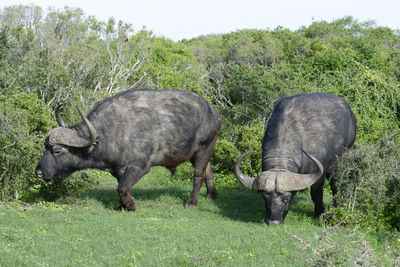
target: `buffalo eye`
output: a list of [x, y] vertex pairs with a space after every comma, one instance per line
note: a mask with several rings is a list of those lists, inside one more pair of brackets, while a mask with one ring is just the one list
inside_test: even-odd
[[58, 146], [53, 146], [51, 150], [51, 151], [54, 156], [58, 156], [62, 154], [63, 152], [63, 148]]
[[291, 197], [290, 196], [288, 197], [283, 197], [282, 200], [283, 204], [284, 202], [284, 205], [288, 205], [290, 203]]
[[289, 204], [289, 203], [291, 199], [291, 194], [287, 192], [283, 193], [282, 192], [281, 199], [282, 203], [285, 205]]

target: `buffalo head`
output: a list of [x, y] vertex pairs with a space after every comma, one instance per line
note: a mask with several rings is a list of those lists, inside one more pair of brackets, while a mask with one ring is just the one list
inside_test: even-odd
[[35, 173], [38, 177], [48, 181], [48, 180], [57, 179], [62, 180], [66, 178], [76, 170], [84, 168], [85, 163], [88, 159], [88, 150], [92, 145], [96, 143], [96, 130], [90, 122], [78, 107], [78, 111], [83, 119], [90, 135], [89, 138], [86, 138], [79, 136], [75, 128], [68, 128], [63, 122], [56, 109], [56, 114], [57, 120], [60, 126], [51, 130], [48, 134], [45, 141], [45, 151], [37, 166]]
[[312, 185], [320, 179], [323, 173], [324, 169], [321, 163], [314, 157], [305, 151], [301, 150], [316, 164], [319, 172], [312, 174], [300, 174], [291, 172], [285, 169], [270, 169], [261, 173], [258, 177], [254, 179], [243, 174], [240, 169], [240, 164], [244, 157], [252, 151], [248, 151], [238, 158], [235, 167], [235, 172], [237, 177], [244, 186], [250, 189], [260, 191], [265, 201], [266, 211], [266, 215], [265, 220], [267, 224], [272, 225], [282, 224], [288, 212], [293, 195], [295, 191], [303, 190]]

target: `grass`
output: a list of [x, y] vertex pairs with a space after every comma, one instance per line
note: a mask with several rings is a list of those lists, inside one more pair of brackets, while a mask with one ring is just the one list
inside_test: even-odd
[[216, 201], [205, 198], [205, 188], [202, 189], [198, 206], [185, 209], [183, 205], [191, 190], [191, 184], [165, 179], [169, 174], [162, 167], [154, 169], [131, 190], [137, 205], [136, 212], [115, 211], [119, 204], [116, 189], [117, 184], [115, 179], [106, 175], [100, 178], [99, 186], [83, 193], [77, 197], [70, 197], [58, 202], [43, 202], [27, 203], [13, 202], [0, 204], [0, 266], [211, 266], [331, 266], [336, 265], [353, 266], [352, 261], [364, 256], [365, 262], [375, 265], [390, 266], [395, 261], [387, 255], [386, 245], [379, 239], [357, 230], [345, 229], [328, 230], [321, 225], [320, 221], [312, 218], [313, 206], [310, 197], [305, 193], [297, 194], [284, 225], [270, 228], [263, 222], [264, 214], [264, 203], [259, 194], [245, 190], [219, 190], [219, 195]]

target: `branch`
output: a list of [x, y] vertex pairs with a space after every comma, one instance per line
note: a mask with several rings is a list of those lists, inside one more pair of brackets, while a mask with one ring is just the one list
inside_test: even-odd
[[3, 150], [4, 150], [15, 145], [16, 143], [16, 141], [15, 141], [11, 144], [7, 145], [0, 149]]

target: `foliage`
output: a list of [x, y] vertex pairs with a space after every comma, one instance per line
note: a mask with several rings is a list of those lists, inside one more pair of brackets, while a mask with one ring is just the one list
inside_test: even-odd
[[1, 11], [0, 16], [1, 27], [0, 32], [0, 50], [4, 52], [2, 58], [3, 62], [0, 74], [0, 84], [3, 92], [8, 92], [9, 96], [18, 91], [37, 94], [43, 102], [50, 106], [70, 105], [71, 98], [78, 93], [82, 93], [80, 100], [84, 105], [92, 104], [85, 101], [87, 94], [86, 90], [93, 94], [98, 91], [102, 91], [109, 95], [117, 92], [131, 85], [138, 85], [145, 74], [145, 70], [141, 70], [143, 63], [150, 53], [147, 43], [147, 35], [140, 33], [133, 37], [131, 26], [120, 21], [117, 26], [112, 18], [106, 23], [97, 21], [94, 17], [85, 17], [82, 10], [67, 7], [63, 10], [50, 10], [44, 19], [42, 15], [42, 11], [39, 7], [31, 6], [11, 6]]
[[41, 149], [44, 139], [46, 133], [53, 125], [50, 120], [51, 112], [49, 108], [41, 102], [37, 95], [23, 93], [12, 98], [0, 97], [0, 168], [1, 172], [0, 177], [0, 199], [18, 198], [18, 195], [22, 195], [30, 187], [37, 182], [33, 175], [37, 160], [40, 156]]
[[394, 228], [400, 229], [400, 198], [398, 193], [400, 190], [400, 179], [398, 176], [400, 165], [400, 147], [399, 143], [387, 138], [383, 138], [379, 143], [368, 145], [360, 145], [355, 149], [348, 152], [339, 162], [336, 174], [338, 190], [338, 194], [336, 200], [339, 206], [331, 211], [336, 216], [336, 220], [344, 220], [346, 224], [358, 225], [369, 228], [373, 230], [378, 230]]
[[203, 94], [204, 80], [205, 74], [201, 67], [197, 63], [190, 49], [182, 44], [180, 43], [176, 43], [170, 40], [162, 38], [151, 38], [150, 43], [151, 41], [152, 54], [145, 63], [149, 69], [145, 83], [145, 87], [160, 89], [178, 89], [196, 92], [202, 94]]
[[[223, 128], [223, 133], [229, 133], [229, 135], [220, 134], [222, 135], [217, 141], [212, 159], [211, 158], [215, 179], [217, 186], [228, 187], [237, 187], [239, 184], [233, 171], [236, 161], [241, 154], [250, 150], [254, 151], [245, 158], [241, 164], [241, 170], [244, 172], [254, 176], [261, 172], [261, 145], [264, 132], [264, 123], [260, 120], [255, 120], [251, 125], [238, 127], [225, 121]], [[224, 127], [230, 127], [229, 130]]]
[[[294, 32], [279, 28], [274, 31], [246, 30], [222, 35], [197, 38], [186, 42], [191, 46], [200, 63], [205, 65], [209, 73], [211, 85], [207, 87], [207, 91], [223, 115], [240, 119], [235, 123], [248, 126], [249, 121], [260, 118], [265, 122], [273, 108], [273, 104], [281, 97], [298, 93], [325, 92], [341, 96], [348, 100], [356, 116], [359, 126], [357, 131], [358, 141], [364, 143], [376, 142], [385, 131], [393, 131], [399, 128], [399, 110], [398, 103], [400, 103], [399, 72], [400, 53], [398, 44], [400, 36], [393, 30], [377, 26], [370, 22], [360, 23], [349, 16], [330, 23], [320, 21]], [[274, 52], [257, 53], [253, 51], [262, 51], [263, 46]], [[275, 56], [267, 60], [263, 58], [272, 54]]]
[[[307, 237], [287, 232], [295, 240], [303, 245], [302, 250], [312, 252], [313, 256], [305, 258], [305, 262], [307, 266], [384, 266], [397, 265], [399, 262], [399, 252], [393, 247], [397, 244], [393, 241], [391, 246], [386, 242], [387, 246], [385, 249], [385, 256], [379, 259], [375, 256], [373, 247], [369, 241], [370, 238], [357, 234], [356, 228], [345, 228], [338, 225], [332, 227], [324, 225], [323, 228], [322, 233], [318, 234], [314, 233], [314, 237], [311, 241]], [[349, 246], [349, 243], [356, 244], [356, 246]], [[348, 239], [352, 239], [351, 243]], [[388, 240], [383, 241], [388, 242]]]
[[93, 172], [85, 171], [81, 171], [76, 173], [72, 174], [72, 177], [65, 181], [59, 181], [55, 180], [47, 183], [43, 183], [42, 181], [37, 182], [37, 184], [30, 189], [24, 199], [26, 201], [35, 201], [38, 199], [42, 199], [48, 201], [52, 201], [69, 196], [73, 196], [79, 194], [79, 193], [92, 188], [97, 184], [97, 180], [98, 176], [94, 175], [95, 171]]

